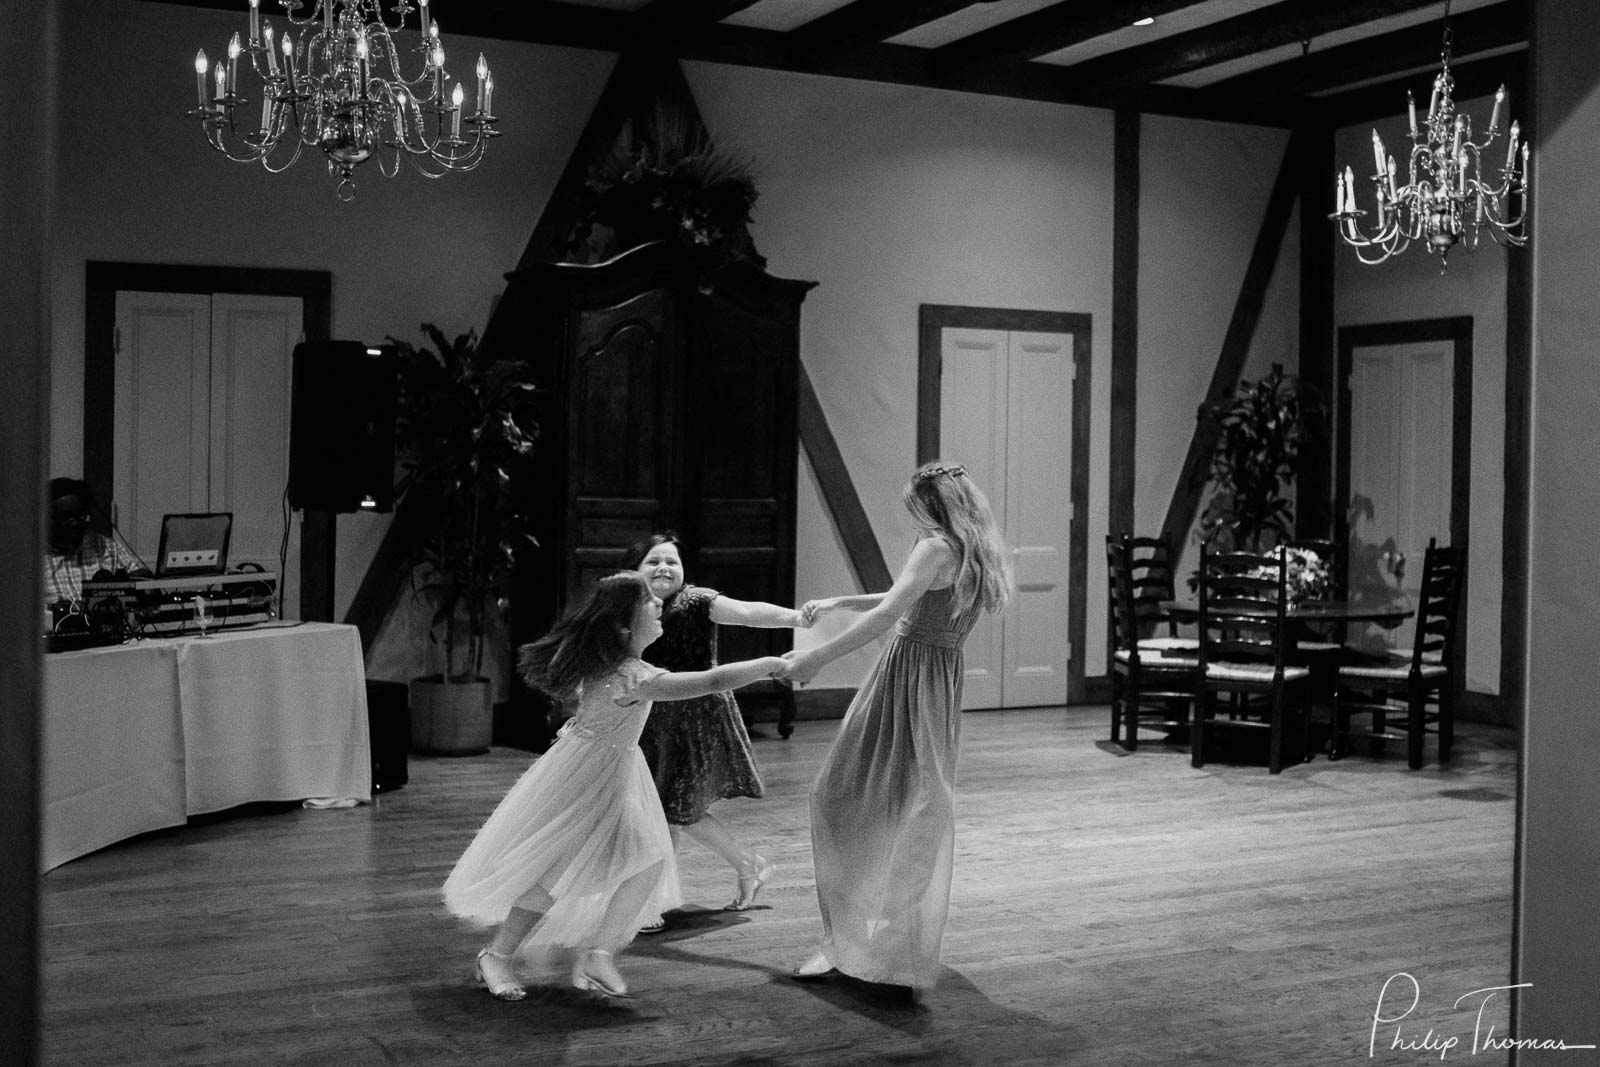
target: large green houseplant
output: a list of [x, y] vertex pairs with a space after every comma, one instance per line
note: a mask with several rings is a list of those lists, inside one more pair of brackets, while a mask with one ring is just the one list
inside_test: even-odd
[[1274, 364], [1264, 378], [1241, 381], [1232, 395], [1202, 406], [1198, 417], [1214, 426], [1217, 435], [1208, 473], [1214, 488], [1200, 520], [1200, 536], [1215, 548], [1259, 551], [1292, 538], [1293, 518], [1292, 490], [1297, 477], [1316, 453], [1316, 443], [1323, 438], [1323, 406], [1317, 393], [1294, 376], [1285, 374], [1282, 364]]
[[495, 614], [503, 608], [517, 554], [536, 545], [529, 531], [528, 473], [538, 430], [534, 417], [535, 387], [526, 364], [485, 353], [472, 330], [451, 340], [430, 323], [421, 327], [432, 346], [418, 346], [391, 338], [399, 357], [399, 400], [396, 438], [410, 536], [406, 561], [415, 595], [429, 610], [429, 639], [441, 671], [412, 682], [412, 745], [423, 751], [459, 754], [486, 750], [491, 740], [493, 685], [483, 675], [485, 648]]

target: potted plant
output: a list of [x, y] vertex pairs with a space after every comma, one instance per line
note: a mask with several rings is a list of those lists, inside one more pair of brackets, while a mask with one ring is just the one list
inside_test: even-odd
[[397, 453], [403, 473], [404, 508], [415, 522], [405, 561], [415, 595], [428, 606], [430, 646], [443, 658], [440, 672], [413, 681], [411, 688], [412, 744], [418, 750], [442, 754], [469, 754], [487, 750], [492, 736], [493, 686], [483, 675], [485, 645], [495, 613], [502, 611], [517, 553], [535, 545], [529, 527], [528, 472], [538, 428], [533, 416], [536, 389], [525, 363], [497, 358], [481, 349], [474, 330], [451, 340], [430, 323], [421, 327], [433, 347], [417, 346], [390, 337], [399, 357], [399, 400], [396, 429]]
[[1201, 406], [1199, 417], [1215, 424], [1217, 435], [1209, 471], [1214, 490], [1200, 519], [1200, 538], [1220, 549], [1261, 551], [1265, 543], [1275, 544], [1290, 539], [1293, 515], [1290, 492], [1316, 441], [1321, 439], [1323, 408], [1316, 392], [1275, 363], [1268, 374], [1257, 381], [1241, 381], [1232, 396]]

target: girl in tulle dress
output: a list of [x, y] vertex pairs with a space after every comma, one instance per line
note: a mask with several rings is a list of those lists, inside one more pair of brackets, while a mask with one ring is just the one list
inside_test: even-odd
[[489, 943], [477, 956], [477, 975], [493, 997], [520, 1001], [527, 993], [518, 974], [547, 969], [558, 959], [569, 960], [572, 986], [612, 997], [629, 995], [612, 957], [632, 940], [640, 925], [681, 901], [672, 844], [659, 798], [637, 742], [654, 700], [679, 700], [743, 686], [781, 670], [785, 662], [776, 656], [729, 664], [708, 671], [672, 673], [643, 664], [638, 654], [661, 635], [660, 605], [641, 576], [630, 572], [602, 577], [582, 604], [558, 621], [548, 635], [520, 650], [519, 665], [527, 682], [557, 697], [577, 697], [578, 709], [554, 743], [513, 786], [467, 848], [443, 887], [445, 905], [456, 916], [495, 928]]
[[802, 685], [824, 664], [894, 629], [869, 677], [856, 694], [812, 788], [810, 802], [814, 864], [823, 935], [820, 951], [794, 971], [797, 978], [817, 978], [838, 971], [861, 980], [925, 990], [935, 982], [948, 910], [954, 848], [954, 785], [959, 737], [964, 642], [981, 611], [998, 612], [1008, 599], [1011, 578], [1008, 557], [986, 498], [959, 465], [939, 461], [919, 468], [902, 494], [920, 538], [889, 592], [808, 602], [803, 611], [809, 618], [841, 609], [866, 612], [847, 629], [814, 649], [789, 653], [788, 679]]

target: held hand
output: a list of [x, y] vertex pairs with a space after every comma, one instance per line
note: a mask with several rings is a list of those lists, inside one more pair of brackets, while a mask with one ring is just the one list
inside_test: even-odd
[[786, 678], [797, 687], [803, 687], [812, 681], [822, 666], [809, 651], [793, 651], [785, 654], [787, 665]]
[[833, 609], [836, 605], [834, 598], [822, 598], [806, 601], [801, 610], [801, 615], [804, 622], [804, 626], [808, 628], [813, 625], [821, 615]]

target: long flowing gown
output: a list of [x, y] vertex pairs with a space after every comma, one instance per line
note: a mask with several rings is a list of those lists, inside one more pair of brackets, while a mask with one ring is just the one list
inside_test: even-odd
[[[640, 738], [640, 746], [652, 773], [668, 823], [689, 826], [699, 820], [713, 801], [740, 796], [760, 798], [764, 791], [741, 713], [732, 692], [724, 691], [686, 700], [657, 702]], [[717, 627], [710, 617], [711, 603], [720, 595], [715, 590], [690, 585], [682, 588], [662, 609], [663, 636], [646, 649], [643, 657], [651, 664], [676, 672], [708, 670], [718, 665]]]
[[949, 587], [926, 592], [901, 619], [870, 675], [851, 703], [812, 789], [810, 805], [817, 892], [824, 926], [823, 950], [837, 970], [861, 980], [927, 989], [935, 983], [948, 910], [954, 847], [954, 788], [958, 753], [964, 642], [976, 619], [975, 610], [954, 621], [950, 616], [953, 591]]
[[[681, 903], [677, 868], [665, 817], [637, 741], [652, 708], [647, 700], [620, 706], [644, 680], [665, 672], [631, 658], [608, 677], [585, 684], [576, 713], [560, 731], [557, 741], [519, 778], [481, 828], [442, 887], [445, 903], [450, 913], [481, 925], [499, 924], [515, 906], [542, 914], [516, 955], [523, 971], [559, 966], [562, 952], [592, 946], [615, 951], [630, 942], [642, 924]], [[611, 906], [616, 891], [629, 878], [657, 867], [654, 890], [636, 915]]]

